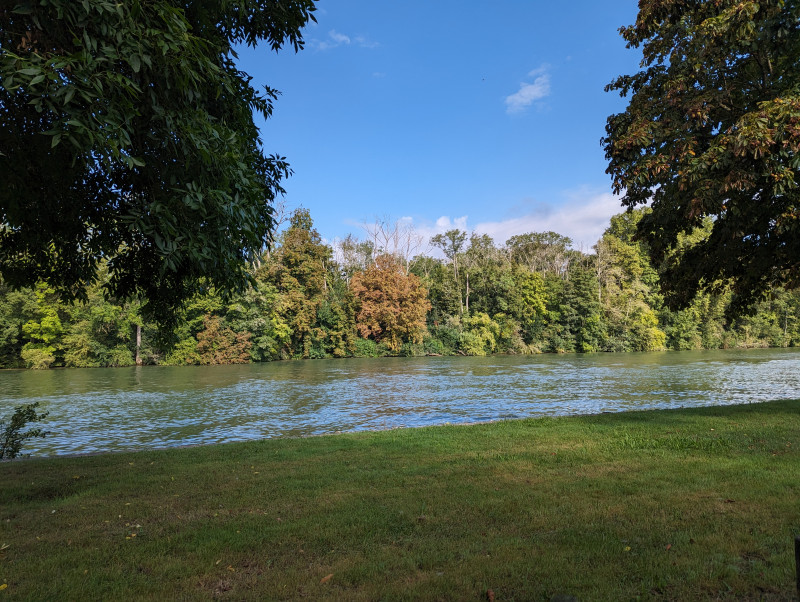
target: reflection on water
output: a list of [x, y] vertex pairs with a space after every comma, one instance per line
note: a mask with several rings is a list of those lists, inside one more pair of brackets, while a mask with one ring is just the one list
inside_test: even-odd
[[25, 451], [38, 455], [47, 455], [158, 447], [411, 426], [480, 421], [532, 416], [578, 414], [636, 409], [742, 403], [800, 397], [800, 352], [789, 350], [740, 350], [633, 354], [563, 355], [322, 360], [211, 367], [161, 367], [0, 372], [0, 416], [7, 417], [16, 405], [37, 401], [50, 412], [46, 427], [52, 433], [45, 439], [31, 442]]

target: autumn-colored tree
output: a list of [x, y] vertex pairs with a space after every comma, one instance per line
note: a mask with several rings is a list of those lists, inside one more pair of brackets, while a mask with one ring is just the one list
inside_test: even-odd
[[359, 333], [365, 338], [370, 338], [383, 343], [391, 350], [398, 350], [404, 342], [421, 343], [426, 329], [426, 315], [431, 306], [427, 298], [427, 292], [418, 277], [413, 274], [406, 275], [404, 268], [396, 259], [388, 255], [381, 255], [375, 259], [375, 264], [364, 271], [355, 274], [351, 280], [351, 289], [356, 299], [357, 305], [356, 322]]
[[249, 333], [236, 333], [231, 328], [222, 326], [220, 316], [204, 316], [205, 329], [198, 333], [196, 350], [198, 358], [198, 363], [206, 365], [244, 363], [250, 362], [250, 354], [251, 342]]

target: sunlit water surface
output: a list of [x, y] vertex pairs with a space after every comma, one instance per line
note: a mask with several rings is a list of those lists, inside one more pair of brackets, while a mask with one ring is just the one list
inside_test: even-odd
[[235, 366], [191, 367], [160, 367], [0, 372], [0, 416], [8, 417], [16, 405], [38, 401], [50, 413], [45, 424], [50, 436], [28, 442], [25, 451], [37, 456], [151, 448], [376, 429], [484, 421], [550, 415], [586, 414], [641, 409], [736, 404], [782, 399], [800, 399], [800, 351], [791, 350], [716, 351], [621, 354], [400, 358], [297, 361]]

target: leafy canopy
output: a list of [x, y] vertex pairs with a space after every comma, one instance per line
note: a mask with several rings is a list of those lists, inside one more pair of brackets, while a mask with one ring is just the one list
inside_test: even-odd
[[[620, 29], [629, 47], [643, 49], [642, 71], [619, 77], [606, 87], [630, 98], [626, 111], [609, 117], [603, 143], [614, 188], [628, 207], [650, 203], [653, 209], [639, 221], [638, 236], [646, 242], [652, 259], [663, 271], [661, 283], [670, 307], [686, 306], [700, 289], [719, 293], [731, 282], [735, 295], [733, 311], [744, 309], [773, 284], [800, 285], [800, 179], [800, 2], [796, 0], [716, 0], [712, 1], [642, 0], [635, 25]], [[709, 233], [680, 253], [673, 252], [686, 236], [709, 221], [713, 222]]]
[[150, 313], [162, 319], [204, 282], [226, 290], [241, 289], [248, 280], [247, 264], [271, 241], [272, 204], [290, 170], [284, 158], [264, 155], [253, 115], [270, 116], [276, 90], [256, 90], [247, 74], [236, 68], [236, 45], [266, 43], [276, 52], [287, 42], [298, 51], [302, 46], [301, 28], [313, 18], [314, 0], [206, 0], [198, 2], [171, 0], [135, 0], [120, 3], [104, 0], [28, 0], [0, 5], [0, 220], [0, 278], [18, 288], [43, 279], [67, 299], [85, 299], [88, 286], [96, 280], [100, 260], [107, 260], [110, 275], [105, 292], [116, 297], [144, 296]]

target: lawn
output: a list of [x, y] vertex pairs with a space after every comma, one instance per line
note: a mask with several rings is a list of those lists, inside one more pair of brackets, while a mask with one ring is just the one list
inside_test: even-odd
[[738, 406], [626, 413], [397, 430], [80, 457], [19, 460], [0, 465], [0, 600], [133, 600], [144, 599], [549, 600], [558, 596], [589, 600], [662, 599], [796, 599], [793, 537], [800, 533], [800, 400]]

